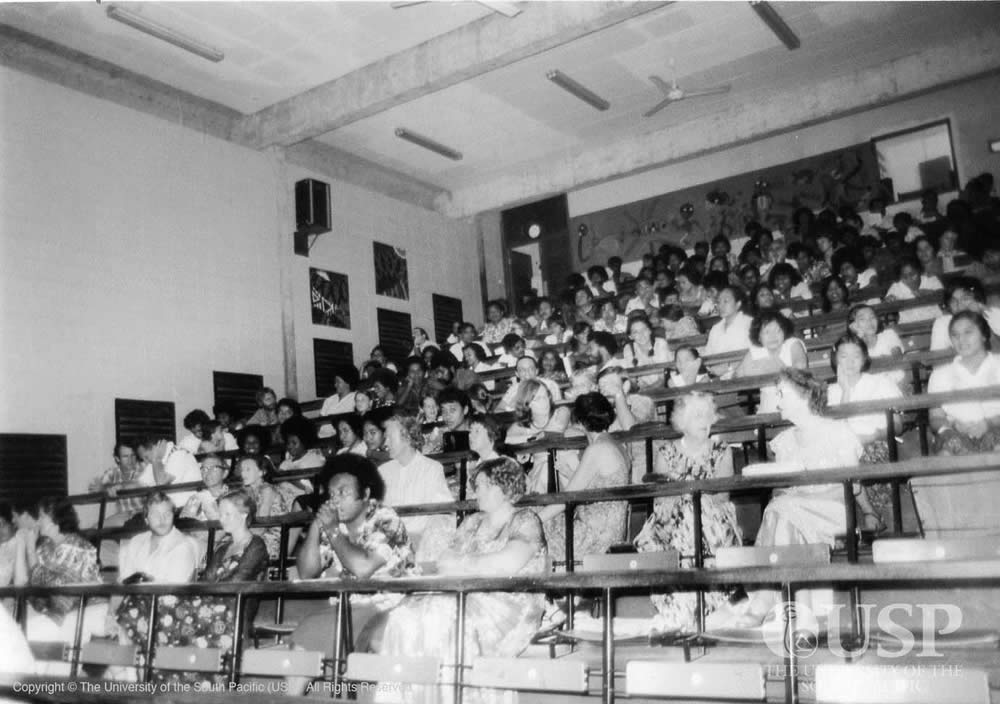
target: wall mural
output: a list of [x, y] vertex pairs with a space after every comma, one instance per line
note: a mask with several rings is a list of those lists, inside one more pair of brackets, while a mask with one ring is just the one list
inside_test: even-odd
[[350, 329], [351, 325], [350, 316], [348, 276], [341, 274], [310, 267], [310, 293], [313, 324]]
[[690, 249], [699, 240], [710, 240], [719, 233], [731, 238], [742, 237], [745, 224], [755, 218], [771, 230], [791, 231], [793, 212], [802, 206], [817, 211], [827, 207], [837, 209], [846, 205], [862, 211], [874, 195], [887, 195], [881, 180], [873, 143], [867, 142], [839, 150], [689, 188], [570, 219], [570, 235], [575, 241], [573, 248], [574, 270], [581, 271], [595, 264], [604, 265], [610, 256], [620, 256], [626, 263], [640, 259], [644, 254], [654, 253], [665, 243]]
[[376, 288], [376, 294], [405, 300], [409, 300], [409, 291], [406, 249], [384, 244], [374, 241], [374, 261]]

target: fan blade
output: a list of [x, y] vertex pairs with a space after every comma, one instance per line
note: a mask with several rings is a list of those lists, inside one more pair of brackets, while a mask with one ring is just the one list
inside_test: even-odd
[[416, 5], [423, 4], [429, 0], [405, 0], [403, 1], [391, 2], [390, 5], [392, 9], [399, 9], [407, 7]]
[[707, 89], [701, 91], [685, 92], [683, 98], [689, 98], [707, 96], [728, 93], [731, 89], [730, 84]]
[[507, 17], [514, 17], [520, 14], [521, 10], [515, 3], [509, 2], [491, 1], [479, 0], [479, 4]]
[[657, 76], [651, 75], [648, 79], [657, 86], [665, 95], [669, 94], [671, 90], [671, 86], [668, 84], [661, 78]]
[[673, 102], [675, 102], [674, 99], [668, 97], [663, 100], [652, 108], [644, 113], [642, 114], [645, 119], [654, 115], [666, 107]]

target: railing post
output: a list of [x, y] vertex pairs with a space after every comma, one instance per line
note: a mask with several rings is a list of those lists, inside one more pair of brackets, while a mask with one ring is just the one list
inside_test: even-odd
[[852, 481], [846, 480], [843, 484], [846, 518], [846, 543], [848, 562], [853, 564], [858, 562], [858, 543], [856, 513], [855, 498]]
[[[694, 566], [699, 569], [704, 567], [704, 545], [702, 510], [702, 492], [694, 491], [691, 495], [693, 523]], [[704, 590], [700, 587], [696, 590], [697, 600], [696, 606], [699, 632], [704, 632], [705, 626], [705, 599]]]
[[463, 456], [459, 465], [459, 501], [465, 501], [467, 497], [468, 465], [468, 456]]
[[84, 623], [86, 600], [86, 595], [80, 595], [77, 610], [77, 620], [74, 630], [74, 637], [71, 654], [70, 665], [70, 678], [75, 679], [78, 675], [82, 636]]
[[455, 670], [454, 677], [455, 699], [456, 704], [462, 704], [463, 696], [463, 672], [465, 653], [465, 643], [464, 639], [467, 604], [467, 593], [461, 590], [457, 595], [456, 645], [455, 652]]
[[347, 597], [347, 592], [339, 591], [338, 596], [337, 623], [335, 627], [333, 636], [334, 640], [333, 647], [333, 692], [340, 692], [341, 674], [341, 664], [344, 659], [343, 638], [344, 634], [345, 618], [349, 618], [349, 613], [345, 605]]
[[240, 673], [240, 668], [242, 657], [242, 647], [244, 631], [245, 609], [245, 601], [242, 593], [237, 593], [235, 597], [233, 626], [234, 632], [232, 650], [228, 676], [229, 681], [231, 685], [239, 683]]
[[575, 560], [574, 551], [574, 538], [575, 536], [574, 521], [576, 505], [571, 503], [565, 505], [564, 511], [565, 529], [565, 553], [566, 571], [570, 573], [574, 572], [574, 564]]
[[554, 493], [558, 492], [556, 466], [556, 451], [553, 447], [547, 450], [548, 467], [547, 478], [547, 493]]
[[148, 628], [146, 638], [146, 661], [144, 664], [144, 678], [146, 682], [152, 681], [153, 675], [153, 650], [156, 643], [155, 637], [159, 595], [152, 593], [151, 597], [148, 621]]
[[786, 622], [784, 637], [785, 663], [787, 671], [785, 679], [785, 698], [786, 704], [799, 704], [798, 687], [797, 656], [795, 649], [796, 645], [795, 639], [796, 615], [795, 611], [794, 588], [792, 582], [782, 584], [783, 600], [786, 604], [785, 613]]
[[614, 605], [613, 592], [611, 588], [603, 588], [602, 593], [604, 621], [603, 626], [603, 679], [602, 683], [603, 693], [603, 704], [614, 704], [615, 698], [615, 684], [614, 661], [615, 651], [613, 625], [614, 615]]

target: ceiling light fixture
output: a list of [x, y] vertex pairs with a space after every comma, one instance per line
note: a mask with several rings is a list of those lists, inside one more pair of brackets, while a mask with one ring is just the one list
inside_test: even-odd
[[547, 73], [546, 77], [551, 81], [566, 91], [600, 111], [606, 111], [610, 106], [609, 102], [565, 74], [558, 70], [552, 70]]
[[775, 9], [767, 2], [763, 0], [751, 0], [750, 4], [753, 9], [761, 19], [782, 42], [790, 50], [795, 50], [801, 46], [800, 40], [796, 34]]
[[224, 58], [224, 53], [221, 51], [138, 14], [111, 4], [106, 11], [107, 16], [112, 19], [213, 62], [221, 62]]
[[395, 128], [395, 135], [398, 137], [423, 148], [455, 161], [461, 160], [463, 157], [462, 153], [448, 147], [433, 140], [403, 128]]

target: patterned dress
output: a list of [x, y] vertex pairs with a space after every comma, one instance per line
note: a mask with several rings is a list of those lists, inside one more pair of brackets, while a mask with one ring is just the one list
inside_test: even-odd
[[[31, 570], [29, 577], [29, 586], [42, 586], [46, 587], [85, 583], [101, 583], [96, 548], [76, 533], [64, 534], [62, 542], [57, 543], [46, 537], [42, 537], [37, 544], [37, 562]], [[52, 595], [48, 596], [29, 597], [29, 603], [38, 612], [48, 617], [57, 624], [61, 624], [68, 613], [78, 607], [79, 599], [74, 596]]]
[[[621, 542], [625, 539], [627, 503], [622, 501], [610, 501], [578, 505], [574, 514], [574, 560], [580, 560], [585, 555], [603, 554], [614, 544]], [[600, 467], [589, 485], [575, 488], [578, 490], [593, 490], [628, 485], [630, 466], [623, 449], [615, 443], [616, 448], [621, 454], [621, 461], [613, 464], [606, 464]], [[550, 554], [555, 561], [565, 561], [566, 532], [565, 527], [565, 514], [561, 513], [545, 523], [545, 532], [548, 542]], [[593, 444], [584, 453], [580, 460], [580, 466], [588, 461], [587, 452]], [[564, 480], [562, 491], [566, 490]]]
[[[235, 598], [226, 596], [198, 595], [185, 597], [165, 596], [160, 598], [157, 611], [155, 643], [159, 646], [193, 646], [199, 648], [220, 648], [223, 652], [221, 671], [213, 673], [154, 671], [154, 681], [160, 683], [183, 683], [215, 687], [224, 686], [228, 679], [226, 674], [234, 643], [234, 616]], [[238, 581], [255, 581], [263, 577], [268, 563], [267, 548], [260, 536], [253, 536], [241, 554], [225, 557], [231, 541], [224, 541], [211, 557], [199, 581], [210, 583]], [[144, 648], [148, 627], [149, 599], [134, 599], [125, 610], [119, 610], [119, 623], [129, 641]], [[246, 622], [252, 622], [254, 608], [247, 608]]]
[[[655, 499], [654, 510], [634, 540], [635, 547], [641, 552], [676, 550], [681, 554], [683, 567], [694, 566], [694, 518], [692, 498], [686, 495], [662, 497]], [[701, 500], [703, 536], [702, 553], [707, 565], [715, 551], [721, 547], [741, 546], [742, 538], [733, 503], [715, 494], [703, 494]], [[660, 448], [657, 463], [658, 469], [665, 466], [677, 481], [714, 479], [729, 450], [719, 439], [714, 439], [708, 453], [700, 456], [690, 456], [684, 450], [682, 441], [673, 441]], [[695, 592], [669, 592], [650, 595], [657, 614], [654, 624], [657, 630], [691, 632], [697, 628], [697, 596]], [[727, 594], [720, 591], [705, 592], [706, 613], [711, 613], [727, 601]]]
[[[385, 562], [371, 576], [372, 580], [411, 576], [416, 572], [414, 552], [404, 524], [392, 508], [372, 503], [357, 536], [348, 536], [348, 542], [368, 554], [380, 557]], [[336, 629], [338, 609], [334, 607], [311, 613], [301, 620], [291, 639], [294, 644], [308, 650], [325, 652], [333, 658], [333, 637]], [[350, 601], [356, 639], [359, 644], [367, 643], [371, 636], [363, 629], [373, 617], [394, 607], [406, 596], [402, 593], [352, 594]], [[356, 577], [340, 560], [332, 546], [327, 531], [321, 531], [319, 542], [320, 563], [323, 567], [322, 578], [352, 579]]]
[[[465, 663], [471, 663], [476, 656], [514, 657], [525, 648], [540, 622], [544, 608], [544, 594], [525, 592], [468, 594], [465, 630]], [[453, 663], [456, 620], [456, 598], [452, 595], [410, 595], [400, 605], [387, 614], [380, 650], [381, 654], [438, 657], [445, 663]], [[510, 520], [498, 532], [491, 528], [482, 513], [469, 516], [461, 525], [452, 541], [451, 551], [459, 555], [482, 556], [501, 551], [513, 540], [524, 542], [533, 547], [532, 557], [515, 573], [519, 575], [545, 573], [547, 552], [541, 522], [533, 511], [522, 509], [514, 512]], [[451, 686], [438, 687], [411, 687], [397, 693], [393, 700], [407, 703], [448, 701]], [[501, 694], [492, 690], [469, 689], [463, 694], [466, 702], [510, 700], [513, 693]]]
[[[269, 492], [274, 494], [269, 511], [266, 515], [262, 513], [257, 514], [258, 519], [284, 515], [289, 512], [293, 498], [287, 493], [280, 490], [273, 485], [265, 482], [261, 482], [252, 486], [244, 486], [243, 488], [254, 500], [258, 507], [262, 506], [262, 496]], [[280, 526], [273, 526], [263, 530], [260, 536], [263, 540], [270, 560], [278, 560], [280, 548]]]

